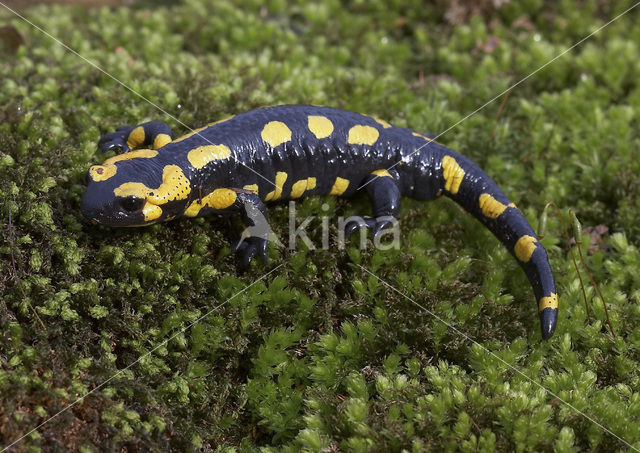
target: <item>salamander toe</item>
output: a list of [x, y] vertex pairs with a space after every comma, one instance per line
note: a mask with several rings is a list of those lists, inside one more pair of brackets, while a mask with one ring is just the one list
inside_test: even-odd
[[346, 223], [345, 228], [345, 238], [349, 238], [355, 231], [361, 228], [366, 228], [372, 231], [375, 239], [383, 230], [392, 227], [397, 220], [391, 216], [387, 216], [375, 218], [370, 217], [366, 217], [357, 217]]
[[268, 240], [263, 238], [253, 236], [246, 238], [242, 238], [234, 244], [232, 246], [232, 250], [238, 255], [240, 255], [239, 260], [239, 267], [243, 270], [248, 269], [253, 258], [257, 256], [259, 257], [264, 265], [268, 264], [267, 248]]

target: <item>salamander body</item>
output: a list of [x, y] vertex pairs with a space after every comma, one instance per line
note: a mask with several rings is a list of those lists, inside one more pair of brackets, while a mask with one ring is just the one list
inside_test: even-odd
[[550, 338], [556, 326], [558, 299], [546, 252], [523, 215], [489, 176], [469, 159], [415, 131], [394, 126], [381, 119], [333, 108], [289, 105], [257, 109], [212, 123], [174, 140], [168, 125], [160, 122], [151, 122], [135, 126], [125, 126], [100, 138], [99, 147], [103, 150], [118, 150], [122, 153], [90, 168], [88, 176], [89, 183], [82, 202], [82, 211], [85, 217], [95, 222], [111, 226], [141, 226], [182, 216], [194, 217], [211, 213], [240, 213], [248, 231], [262, 231], [239, 240], [235, 249], [241, 254], [245, 267], [255, 255], [266, 261], [267, 231], [254, 228], [258, 222], [267, 218], [264, 202], [298, 198], [319, 194], [350, 196], [363, 186], [372, 201], [373, 215], [361, 223], [347, 224], [348, 233], [365, 226], [378, 235], [398, 214], [402, 195], [428, 201], [445, 194], [472, 214], [494, 234], [516, 258], [529, 279], [538, 302], [543, 338]]

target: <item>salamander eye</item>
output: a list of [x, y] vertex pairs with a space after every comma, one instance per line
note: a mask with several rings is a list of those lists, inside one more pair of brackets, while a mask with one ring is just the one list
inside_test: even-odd
[[142, 198], [134, 196], [128, 196], [120, 200], [120, 204], [122, 208], [126, 211], [131, 212], [135, 212], [141, 210], [144, 205], [145, 200]]

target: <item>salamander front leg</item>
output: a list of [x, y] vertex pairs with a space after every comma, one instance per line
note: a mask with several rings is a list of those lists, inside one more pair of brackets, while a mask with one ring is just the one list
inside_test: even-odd
[[243, 223], [245, 228], [239, 240], [232, 245], [232, 250], [237, 254], [241, 255], [241, 260], [240, 267], [244, 269], [248, 268], [252, 259], [256, 256], [260, 257], [261, 261], [266, 265], [268, 263], [267, 246], [269, 235], [271, 229], [269, 224], [265, 207], [258, 195], [252, 192], [239, 189], [235, 189], [237, 196], [232, 208], [240, 210]]
[[387, 170], [382, 169], [374, 172], [368, 176], [365, 182], [368, 195], [372, 203], [373, 213], [373, 217], [363, 216], [348, 222], [345, 227], [345, 235], [348, 237], [359, 228], [367, 228], [373, 231], [374, 238], [384, 229], [393, 226], [400, 209], [400, 202], [401, 196], [400, 191], [394, 178]]
[[149, 148], [158, 149], [171, 142], [173, 136], [171, 130], [167, 124], [157, 121], [152, 121], [136, 126], [121, 126], [115, 132], [103, 135], [98, 142], [98, 146], [101, 151], [105, 152], [113, 150], [118, 153], [124, 153], [143, 146]]

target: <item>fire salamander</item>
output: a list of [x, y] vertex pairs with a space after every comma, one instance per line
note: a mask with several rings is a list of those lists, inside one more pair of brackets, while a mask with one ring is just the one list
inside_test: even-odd
[[[154, 121], [135, 126], [122, 127], [100, 139], [98, 148], [123, 152], [88, 170], [88, 186], [82, 202], [82, 214], [93, 222], [111, 226], [141, 226], [182, 216], [192, 217], [213, 213], [240, 213], [248, 232], [260, 219], [266, 219], [264, 202], [298, 198], [318, 194], [349, 196], [364, 184], [372, 204], [374, 215], [361, 224], [346, 224], [347, 233], [363, 226], [378, 234], [399, 212], [401, 195], [420, 200], [432, 200], [443, 194], [451, 198], [485, 225], [513, 254], [529, 279], [538, 302], [543, 339], [551, 338], [556, 326], [558, 299], [546, 252], [523, 215], [489, 176], [469, 159], [417, 132], [392, 125], [378, 118], [332, 108], [290, 105], [257, 109], [212, 123], [176, 139], [166, 124]], [[241, 254], [245, 266], [257, 255], [266, 263], [267, 233], [250, 234], [236, 243], [235, 251]]]

